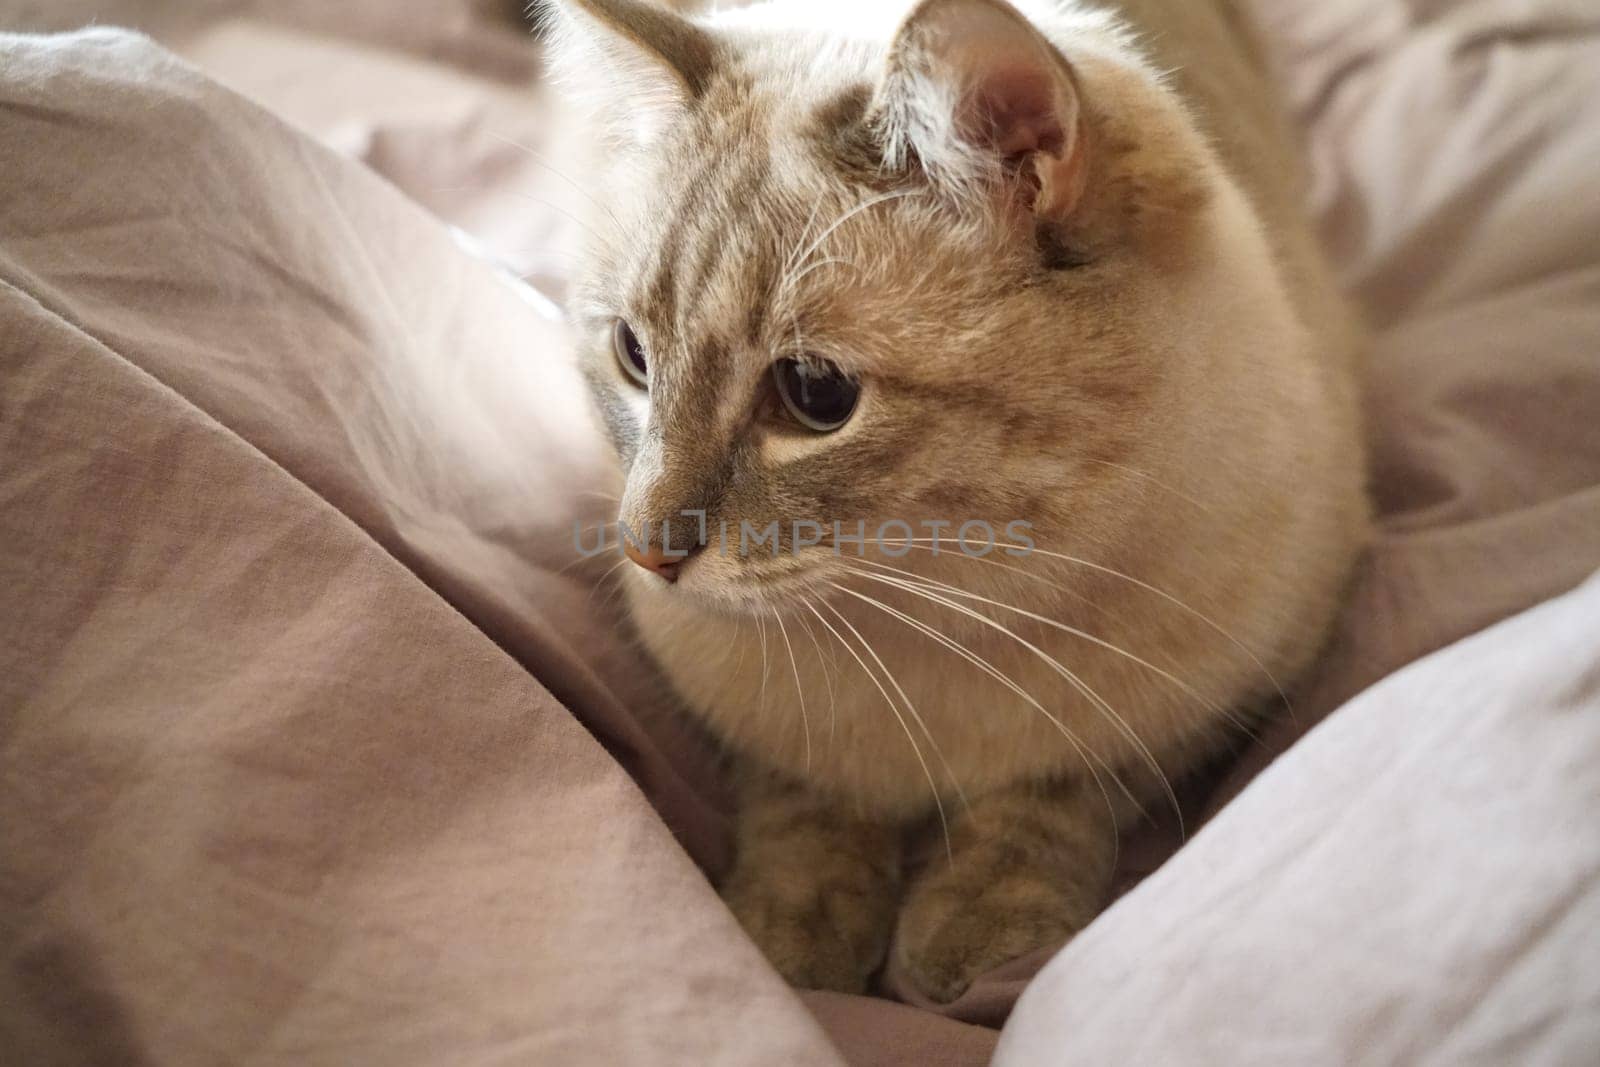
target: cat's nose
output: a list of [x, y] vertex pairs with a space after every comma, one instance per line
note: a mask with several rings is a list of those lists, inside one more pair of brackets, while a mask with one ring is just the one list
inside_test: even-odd
[[632, 562], [670, 582], [677, 581], [679, 568], [699, 546], [691, 547], [687, 552], [679, 550], [669, 553], [663, 547], [653, 545], [642, 549], [630, 544], [625, 543], [624, 548], [625, 554]]

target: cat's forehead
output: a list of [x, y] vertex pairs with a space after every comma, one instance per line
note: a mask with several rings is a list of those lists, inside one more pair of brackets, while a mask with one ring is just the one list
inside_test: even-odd
[[696, 109], [656, 146], [632, 198], [636, 222], [627, 237], [629, 261], [610, 281], [651, 352], [664, 403], [691, 378], [716, 380], [733, 408], [748, 379], [780, 356], [804, 353], [829, 359], [850, 373], [873, 373], [890, 364], [900, 374], [936, 374], [939, 353], [909, 366], [905, 351], [931, 352], [919, 333], [958, 306], [978, 301], [998, 283], [1000, 263], [983, 228], [957, 226], [914, 175], [885, 166], [868, 121], [873, 88], [863, 75], [806, 79], [799, 71], [752, 79], [736, 71], [711, 86]]
[[829, 119], [812, 108], [797, 116], [793, 102], [748, 97], [723, 107], [710, 106], [683, 127], [659, 153], [651, 187], [637, 204], [641, 222], [627, 285], [629, 304], [661, 343], [699, 350], [769, 344], [778, 331], [768, 316], [801, 295], [793, 287], [797, 277], [824, 248], [820, 239], [831, 224], [872, 191], [842, 172], [815, 124]]

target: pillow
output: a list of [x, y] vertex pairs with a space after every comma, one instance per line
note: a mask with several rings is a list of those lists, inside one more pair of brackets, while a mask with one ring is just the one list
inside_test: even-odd
[[1577, 590], [1407, 667], [1355, 699], [1269, 768], [1181, 852], [1098, 919], [1047, 966], [1022, 995], [1001, 1039], [995, 1067], [1053, 1063], [1327, 1063], [1576, 1064], [1590, 1061], [1600, 1042], [1600, 965], [1592, 948], [1600, 919], [1600, 836], [1593, 831], [1600, 779], [1600, 584], [1599, 575]]

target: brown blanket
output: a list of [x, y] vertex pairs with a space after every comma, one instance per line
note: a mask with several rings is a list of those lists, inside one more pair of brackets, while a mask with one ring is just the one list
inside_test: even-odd
[[[726, 860], [724, 805], [704, 743], [678, 725], [590, 571], [573, 564], [571, 521], [604, 514], [609, 475], [554, 323], [535, 297], [459, 250], [445, 230], [388, 186], [138, 43], [105, 35], [0, 43], [0, 771], [0, 1045], [29, 1062], [838, 1062], [983, 1063], [1016, 993], [1042, 960], [1023, 961], [979, 984], [944, 1018], [878, 1000], [793, 995], [764, 967], [687, 857], [714, 874]], [[1213, 810], [1274, 753], [1359, 689], [1433, 649], [1572, 586], [1600, 562], [1599, 275], [1594, 21], [1574, 7], [1480, 3], [1439, 15], [1420, 2], [1279, 8], [1275, 27], [1314, 132], [1321, 209], [1350, 276], [1380, 326], [1371, 405], [1385, 526], [1324, 669], [1285, 721], [1201, 805]], [[516, 183], [493, 165], [526, 158], [492, 121], [433, 99], [432, 125], [321, 128], [514, 259], [529, 252], [501, 228]], [[1205, 895], [1215, 834], [1186, 850], [1186, 882], [1145, 906], [1137, 893], [1108, 918], [1125, 925]], [[203, 56], [236, 55], [242, 32], [270, 52], [279, 30], [233, 23], [184, 40]], [[1592, 779], [1549, 776], [1536, 746], [1513, 773], [1547, 784], [1553, 803], [1594, 796]], [[486, 192], [465, 198], [425, 145], [463, 146]], [[1125, 885], [1157, 865], [1176, 843], [1159, 827], [1128, 847]], [[1096, 933], [1062, 954], [1087, 973], [1126, 944]], [[1253, 937], [1236, 966], [1282, 972], [1277, 935]], [[1493, 881], [1441, 898], [1488, 922]], [[1417, 997], [1443, 1005], [1449, 966], [1416, 971]], [[423, 75], [413, 62], [351, 53], [404, 85]], [[1092, 1011], [1074, 1034], [1103, 1063], [1120, 1031], [1092, 1034]], [[1257, 807], [1292, 797], [1281, 776], [1249, 787]], [[1146, 944], [1139, 957], [1158, 974], [1191, 966]], [[1515, 865], [1523, 840], [1503, 831], [1482, 844]], [[548, 213], [521, 205], [521, 237], [550, 226]], [[1223, 1004], [1194, 1024], [1238, 1028]], [[1424, 916], [1397, 932], [1439, 936]], [[1594, 992], [1593, 968], [1565, 977]], [[1516, 687], [1515, 657], [1494, 678]]]

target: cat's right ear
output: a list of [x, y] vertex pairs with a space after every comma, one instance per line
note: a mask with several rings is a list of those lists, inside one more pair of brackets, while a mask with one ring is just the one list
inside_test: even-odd
[[701, 26], [645, 0], [544, 0], [541, 21], [547, 41], [547, 54], [555, 80], [582, 105], [590, 108], [605, 137], [618, 147], [639, 147], [650, 143], [701, 96], [715, 69], [717, 42]]

